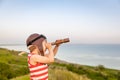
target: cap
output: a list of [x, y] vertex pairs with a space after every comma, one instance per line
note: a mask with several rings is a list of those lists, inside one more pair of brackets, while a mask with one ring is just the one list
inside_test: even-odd
[[33, 33], [35, 34], [32, 34], [27, 38], [26, 43], [27, 47], [31, 46], [29, 45], [35, 45], [40, 49], [38, 50], [43, 51], [43, 48], [42, 43], [46, 38], [47, 37], [42, 34]]

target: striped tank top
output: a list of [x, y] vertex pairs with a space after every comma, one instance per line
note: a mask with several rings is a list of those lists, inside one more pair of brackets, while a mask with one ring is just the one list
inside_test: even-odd
[[37, 65], [32, 65], [30, 62], [30, 58], [32, 55], [33, 54], [28, 54], [28, 64], [30, 72], [30, 80], [48, 80], [48, 68], [47, 64], [39, 63], [35, 64]]

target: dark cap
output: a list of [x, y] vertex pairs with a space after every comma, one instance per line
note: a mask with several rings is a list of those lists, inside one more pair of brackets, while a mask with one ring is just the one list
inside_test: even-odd
[[31, 45], [36, 45], [39, 49], [41, 52], [43, 49], [42, 43], [46, 38], [43, 34], [39, 34], [35, 33], [33, 34], [32, 34], [28, 37], [26, 41], [27, 47]]

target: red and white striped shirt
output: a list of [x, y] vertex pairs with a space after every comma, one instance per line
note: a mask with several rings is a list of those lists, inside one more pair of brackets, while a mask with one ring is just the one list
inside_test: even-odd
[[32, 65], [30, 62], [30, 58], [32, 55], [33, 54], [28, 54], [28, 64], [30, 72], [30, 79], [33, 80], [48, 80], [48, 65], [46, 64], [40, 63], [35, 64], [37, 65]]

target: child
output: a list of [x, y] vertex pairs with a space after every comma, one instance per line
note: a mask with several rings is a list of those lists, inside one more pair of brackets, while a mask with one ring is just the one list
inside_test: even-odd
[[[57, 52], [58, 50], [59, 44], [54, 47], [54, 50], [52, 47], [51, 43], [48, 43], [46, 37], [44, 35], [35, 33], [36, 34], [31, 34], [28, 38], [26, 42], [27, 44], [27, 46], [30, 51], [30, 53], [28, 55], [28, 64], [30, 72], [30, 79], [33, 80], [48, 80], [48, 65], [46, 64], [54, 62], [54, 56]], [[46, 50], [48, 50], [48, 54], [46, 54]]]

